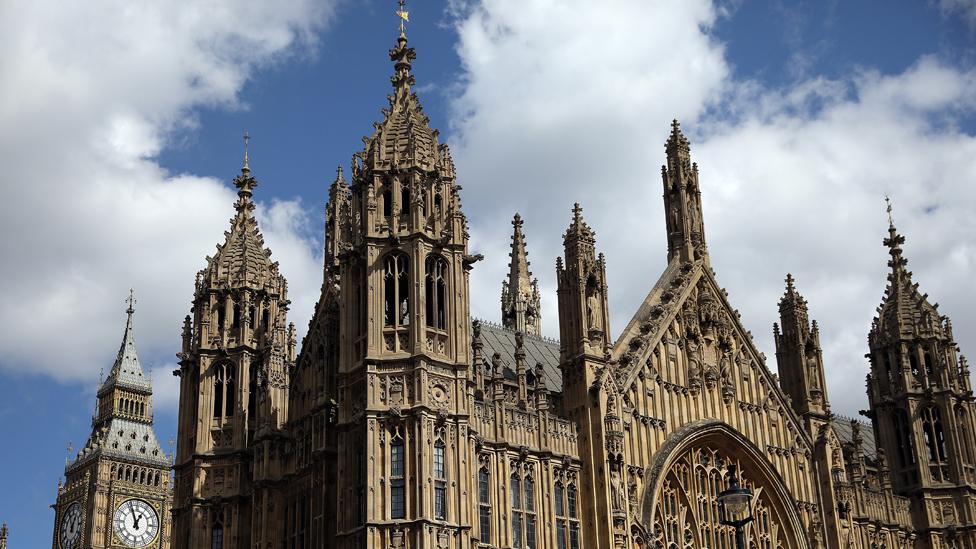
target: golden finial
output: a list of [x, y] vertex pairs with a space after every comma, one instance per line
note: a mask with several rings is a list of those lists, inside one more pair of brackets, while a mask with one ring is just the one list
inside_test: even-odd
[[400, 31], [403, 35], [405, 31], [405, 22], [409, 22], [409, 12], [405, 8], [405, 0], [398, 0], [399, 5], [399, 9], [395, 13], [400, 19]]

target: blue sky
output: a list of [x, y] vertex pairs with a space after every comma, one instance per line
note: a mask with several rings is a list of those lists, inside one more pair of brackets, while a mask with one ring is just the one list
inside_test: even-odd
[[[454, 150], [474, 251], [487, 254], [472, 278], [473, 314], [495, 320], [512, 214], [517, 208], [524, 217], [532, 267], [543, 288], [544, 332], [557, 335], [552, 267], [573, 201], [580, 201], [609, 261], [612, 328], [621, 329], [664, 267], [665, 251], [658, 172], [670, 118], [681, 117], [702, 170], [706, 228], [717, 274], [766, 355], [773, 356], [769, 334], [786, 270], [792, 271], [822, 326], [834, 411], [854, 415], [864, 404], [864, 339], [885, 282], [883, 194], [894, 196], [896, 220], [908, 237], [906, 252], [922, 288], [953, 318], [962, 351], [976, 349], [976, 297], [968, 275], [976, 265], [976, 184], [976, 47], [976, 3], [967, 0], [909, 1], [535, 1], [434, 2], [413, 0], [408, 35], [419, 56], [413, 67], [424, 108]], [[249, 130], [262, 228], [290, 284], [294, 322], [304, 331], [320, 282], [321, 210], [337, 164], [346, 165], [386, 103], [396, 22], [393, 2], [291, 0], [270, 11], [261, 4], [213, 2], [217, 14], [197, 14], [181, 1], [165, 9], [188, 14], [180, 19], [146, 6], [120, 12], [112, 1], [93, 1], [82, 14], [46, 1], [0, 8], [0, 180], [7, 198], [0, 207], [6, 287], [0, 294], [0, 483], [0, 520], [11, 525], [11, 547], [38, 547], [50, 542], [53, 503], [69, 440], [78, 448], [87, 438], [99, 370], [110, 368], [122, 336], [126, 290], [137, 289], [136, 337], [142, 361], [157, 383], [157, 432], [163, 443], [175, 433], [175, 383], [170, 374], [195, 275], [227, 226], [233, 195], [228, 183], [240, 167], [242, 131]]]

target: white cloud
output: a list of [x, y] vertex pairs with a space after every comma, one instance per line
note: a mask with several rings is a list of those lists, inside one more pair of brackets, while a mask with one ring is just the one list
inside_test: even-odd
[[976, 354], [976, 316], [967, 305], [976, 302], [976, 291], [963, 279], [976, 265], [976, 223], [969, 214], [976, 206], [976, 138], [959, 130], [953, 118], [973, 113], [976, 75], [932, 58], [923, 58], [901, 74], [884, 75], [864, 70], [837, 81], [813, 76], [786, 89], [768, 89], [756, 82], [735, 80], [720, 45], [709, 35], [718, 13], [708, 2], [671, 4], [637, 1], [540, 3], [536, 10], [513, 0], [489, 0], [462, 13], [457, 23], [465, 81], [454, 102], [457, 137], [453, 146], [473, 228], [473, 246], [488, 256], [472, 275], [473, 313], [497, 319], [498, 282], [504, 275], [512, 211], [522, 211], [534, 270], [544, 288], [544, 332], [558, 336], [553, 268], [573, 202], [579, 200], [608, 260], [613, 328], [622, 329], [664, 267], [666, 252], [659, 172], [671, 117], [681, 118], [701, 171], [707, 236], [718, 276], [776, 370], [770, 334], [786, 271], [792, 271], [822, 327], [831, 396], [836, 412], [853, 413], [865, 406], [866, 334], [884, 289], [886, 269], [884, 194], [894, 197], [896, 222], [908, 239], [906, 251], [919, 282], [953, 319], [962, 348]]
[[963, 17], [971, 28], [976, 30], [976, 0], [936, 0], [937, 4], [944, 13], [950, 16], [958, 14]]
[[[136, 338], [144, 357], [171, 356], [179, 347], [180, 319], [188, 312], [194, 275], [228, 226], [234, 198], [232, 189], [213, 178], [168, 173], [153, 159], [175, 135], [195, 126], [194, 109], [202, 107], [241, 108], [237, 95], [252, 71], [287, 56], [312, 51], [316, 36], [331, 15], [332, 2], [293, 0], [281, 2], [171, 2], [159, 4], [96, 0], [80, 4], [46, 1], [5, 3], [0, 29], [0, 165], [4, 200], [0, 202], [0, 226], [3, 230], [0, 301], [0, 368], [45, 373], [67, 381], [95, 379], [99, 368], [110, 368], [124, 322], [123, 299], [131, 285], [137, 291]], [[298, 203], [284, 201], [258, 208], [267, 241], [274, 249], [297, 300], [295, 318], [311, 315], [307, 296], [316, 292], [320, 283], [304, 275], [318, 248], [294, 229]], [[238, 159], [228, 159], [226, 177], [233, 177]], [[163, 395], [162, 405], [174, 404]]]

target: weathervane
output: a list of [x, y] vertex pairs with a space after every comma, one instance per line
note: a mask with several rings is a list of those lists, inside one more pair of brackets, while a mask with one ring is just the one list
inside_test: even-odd
[[405, 32], [405, 22], [409, 22], [409, 12], [405, 8], [405, 0], [398, 0], [399, 8], [396, 13], [400, 19], [400, 30], [401, 34]]

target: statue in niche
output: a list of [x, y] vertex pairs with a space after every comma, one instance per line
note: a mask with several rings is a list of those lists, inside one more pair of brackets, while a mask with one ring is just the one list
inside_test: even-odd
[[400, 325], [406, 326], [409, 325], [409, 310], [408, 303], [406, 299], [401, 301], [400, 310]]
[[597, 294], [596, 283], [594, 279], [590, 278], [587, 284], [586, 299], [587, 325], [590, 331], [602, 331], [601, 308]]
[[697, 340], [692, 337], [686, 338], [686, 352], [689, 364], [689, 375], [690, 385], [695, 386], [699, 385], [702, 372], [702, 367], [700, 355], [700, 346]]
[[613, 459], [610, 464], [610, 478], [611, 496], [612, 508], [615, 510], [624, 510], [624, 490], [621, 471], [622, 463], [619, 459]]

